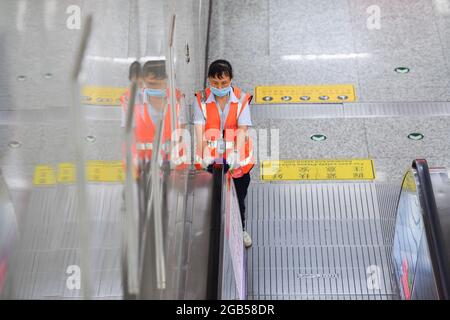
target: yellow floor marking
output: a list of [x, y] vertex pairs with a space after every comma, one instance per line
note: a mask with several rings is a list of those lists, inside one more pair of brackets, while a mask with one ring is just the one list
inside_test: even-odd
[[295, 103], [333, 103], [354, 102], [356, 101], [356, 97], [354, 85], [350, 84], [340, 84], [336, 85], [295, 85], [259, 86], [255, 87], [255, 100], [257, 104], [272, 104]]
[[36, 185], [52, 185], [56, 183], [56, 178], [55, 173], [52, 167], [47, 165], [39, 165], [35, 167], [35, 171], [33, 180], [33, 184]]
[[333, 159], [331, 160], [289, 160], [267, 161], [263, 161], [261, 167], [261, 180], [348, 180], [371, 180], [375, 179], [373, 160], [369, 159]]
[[120, 97], [124, 94], [127, 89], [126, 87], [108, 87], [90, 86], [86, 86], [82, 88], [82, 104], [94, 105], [111, 106], [120, 105]]
[[88, 161], [88, 180], [98, 182], [112, 182], [123, 181], [125, 176], [123, 165], [121, 161]]
[[73, 183], [76, 181], [76, 177], [75, 166], [73, 163], [60, 163], [58, 166], [57, 182], [60, 183]]
[[[74, 163], [60, 163], [56, 166], [57, 170], [52, 166], [48, 165], [40, 165], [35, 167], [33, 181], [33, 185], [53, 185], [57, 183], [74, 183], [76, 180], [76, 172]], [[121, 161], [87, 161], [86, 166], [86, 176], [88, 182], [122, 182], [125, 178], [124, 168]]]

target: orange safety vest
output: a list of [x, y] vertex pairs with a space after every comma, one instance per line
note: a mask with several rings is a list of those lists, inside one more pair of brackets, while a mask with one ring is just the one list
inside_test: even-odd
[[[136, 164], [138, 159], [143, 160], [150, 160], [152, 157], [154, 140], [156, 127], [152, 120], [147, 107], [147, 104], [135, 104], [134, 118], [135, 122], [134, 141], [131, 148], [134, 162]], [[161, 153], [163, 160], [170, 160], [170, 146], [172, 134], [171, 129], [171, 109], [169, 104], [164, 122], [163, 135], [162, 140]], [[179, 158], [177, 164], [176, 169], [181, 169], [188, 166], [185, 159], [183, 158], [184, 150], [180, 149]], [[128, 105], [128, 100], [130, 96], [130, 92], [128, 90], [120, 99], [124, 112], [126, 112]], [[176, 116], [178, 120], [180, 104], [179, 101], [182, 93], [177, 90]], [[175, 129], [179, 129], [179, 125], [177, 122]]]
[[[218, 148], [223, 148], [222, 158], [226, 159], [237, 147], [237, 141], [238, 119], [243, 110], [249, 106], [252, 96], [247, 93], [244, 95], [239, 88], [231, 87], [239, 102], [231, 102], [229, 110], [223, 129], [224, 132], [221, 132], [221, 121], [218, 107], [215, 102], [205, 103], [206, 98], [211, 94], [210, 88], [205, 89], [205, 91], [199, 91], [196, 95], [197, 101], [199, 106], [202, 110], [202, 112], [205, 117], [205, 137], [207, 144], [203, 151], [203, 154], [196, 154], [195, 168], [202, 169], [200, 162], [206, 160], [210, 161], [221, 156]], [[254, 167], [253, 144], [251, 138], [247, 136], [243, 150], [237, 150], [239, 157], [239, 164], [244, 174], [249, 172]]]

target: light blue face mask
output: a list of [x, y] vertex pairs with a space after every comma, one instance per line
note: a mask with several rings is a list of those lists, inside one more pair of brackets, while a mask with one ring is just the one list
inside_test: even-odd
[[166, 90], [162, 89], [152, 89], [146, 88], [148, 89], [144, 89], [144, 93], [146, 96], [161, 97], [166, 97]]
[[211, 85], [211, 90], [214, 95], [221, 97], [225, 96], [231, 92], [231, 86], [229, 86], [225, 88], [219, 89], [212, 86]]

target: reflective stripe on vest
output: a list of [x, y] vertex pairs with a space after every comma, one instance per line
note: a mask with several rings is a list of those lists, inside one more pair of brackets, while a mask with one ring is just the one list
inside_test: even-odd
[[250, 94], [247, 93], [239, 100], [237, 112], [237, 117], [238, 119], [241, 113], [245, 108], [248, 104], [250, 98]]
[[240, 161], [239, 160], [239, 164], [242, 168], [243, 167], [251, 163], [253, 164], [252, 159], [253, 161], [253, 153], [251, 149], [249, 152], [249, 156], [246, 158]]
[[152, 150], [153, 148], [153, 143], [143, 143], [137, 142], [136, 145], [136, 149], [140, 151], [148, 150]]
[[198, 100], [199, 100], [199, 105], [203, 114], [205, 119], [206, 119], [206, 99], [207, 99], [205, 90], [203, 90], [198, 93], [200, 96]]
[[[207, 140], [207, 146], [211, 148], [217, 148], [218, 146], [218, 140]], [[228, 149], [233, 149], [235, 145], [234, 141], [225, 141], [225, 148]]]

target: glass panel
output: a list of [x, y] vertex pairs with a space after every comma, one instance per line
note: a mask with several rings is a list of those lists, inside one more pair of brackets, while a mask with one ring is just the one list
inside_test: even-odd
[[402, 190], [398, 206], [394, 240], [393, 255], [395, 274], [399, 287], [401, 298], [406, 300], [415, 299], [437, 299], [437, 293], [432, 268], [423, 219], [423, 210], [420, 203], [418, 188], [420, 187], [416, 174], [410, 170], [405, 175], [402, 186]]
[[[0, 212], [0, 296], [7, 298], [60, 299], [146, 297], [165, 298], [178, 297], [182, 253], [184, 212], [180, 211], [186, 194], [186, 172], [190, 164], [190, 150], [179, 143], [191, 144], [189, 107], [193, 100], [193, 92], [202, 86], [204, 73], [207, 2], [199, 0], [180, 1], [108, 0], [89, 1], [75, 0], [16, 1], [7, 0], [0, 3], [1, 47], [0, 70], [4, 76], [0, 80], [0, 140], [7, 142], [0, 147], [1, 203], [9, 208]], [[80, 52], [79, 78], [72, 79], [83, 34], [87, 28], [87, 18], [92, 14], [92, 25], [85, 50]], [[155, 281], [151, 293], [140, 285], [144, 276]], [[127, 136], [127, 113], [132, 105], [129, 129]], [[131, 95], [133, 79], [136, 84], [136, 93]], [[174, 14], [176, 18], [173, 31], [170, 24]], [[187, 129], [187, 135], [175, 129]], [[17, 228], [20, 236], [13, 237]]]

